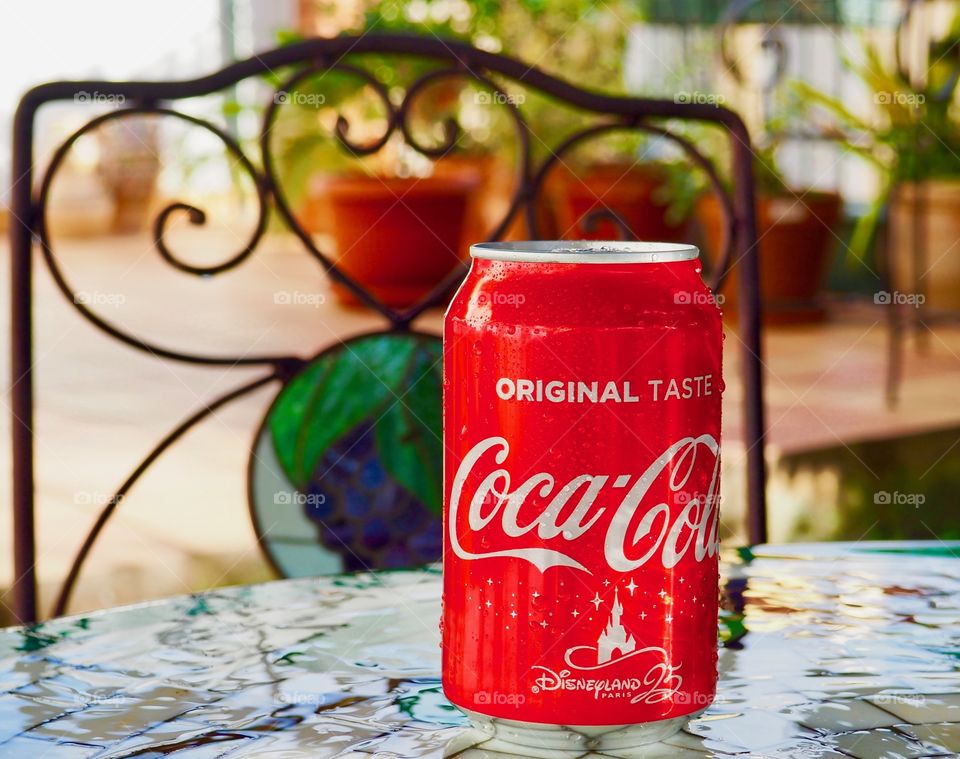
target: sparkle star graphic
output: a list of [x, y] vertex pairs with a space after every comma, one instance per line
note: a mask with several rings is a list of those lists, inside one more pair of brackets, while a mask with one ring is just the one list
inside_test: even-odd
[[544, 620], [539, 623], [541, 627], [545, 629], [548, 627], [548, 623]]
[[610, 581], [605, 579], [603, 583], [604, 587], [609, 587], [610, 583], [611, 585]]
[[579, 616], [580, 616], [580, 612], [578, 610], [574, 609], [574, 610], [572, 613], [572, 614], [575, 618]]
[[626, 587], [632, 597], [635, 590], [638, 586], [634, 582], [633, 578], [631, 578], [629, 583]]
[[535, 599], [541, 596], [540, 595], [537, 591], [535, 591], [532, 593], [532, 597]]
[[673, 618], [671, 614], [667, 614], [664, 619], [668, 623], [672, 622]]
[[661, 590], [658, 594], [661, 599], [662, 599], [667, 596], [666, 590], [662, 589]]
[[493, 580], [490, 578], [488, 578], [487, 583], [488, 585], [492, 585], [493, 584]]
[[597, 591], [594, 598], [590, 600], [590, 603], [594, 604], [596, 610], [598, 610], [602, 602], [598, 592]]
[[492, 606], [492, 602], [488, 600], [485, 602], [485, 606], [488, 608], [490, 608]]
[[514, 609], [514, 611], [511, 611], [510, 615], [512, 618], [516, 618], [517, 617], [517, 613]]
[[639, 616], [641, 619], [641, 620], [645, 619], [647, 615], [646, 613], [642, 611]]

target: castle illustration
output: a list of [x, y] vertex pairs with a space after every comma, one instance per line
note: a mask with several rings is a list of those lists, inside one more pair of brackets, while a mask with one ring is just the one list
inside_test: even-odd
[[615, 598], [610, 618], [603, 632], [597, 640], [597, 663], [602, 664], [631, 652], [636, 648], [636, 642], [633, 637], [624, 627], [621, 622], [621, 617], [623, 610], [618, 597], [618, 592], [615, 591]]

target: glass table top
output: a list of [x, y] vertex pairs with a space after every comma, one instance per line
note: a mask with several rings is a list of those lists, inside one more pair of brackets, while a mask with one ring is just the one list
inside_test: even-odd
[[[234, 588], [56, 620], [31, 629], [0, 630], [0, 758], [238, 757], [376, 759], [424, 757], [503, 758], [443, 697], [439, 679], [439, 569], [429, 569], [284, 581]], [[615, 756], [656, 757], [893, 757], [958, 756], [960, 744], [960, 542], [772, 545], [724, 553], [718, 698], [705, 713], [665, 743]]]

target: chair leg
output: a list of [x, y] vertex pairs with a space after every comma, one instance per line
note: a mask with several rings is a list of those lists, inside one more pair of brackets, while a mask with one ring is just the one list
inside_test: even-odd
[[902, 321], [899, 312], [899, 307], [894, 304], [888, 304], [887, 333], [888, 350], [886, 371], [885, 394], [887, 408], [892, 411], [898, 406], [900, 387], [902, 381], [904, 338]]
[[12, 503], [14, 538], [13, 552], [14, 576], [12, 588], [15, 617], [20, 624], [31, 624], [38, 619], [37, 599], [35, 519], [33, 392], [32, 258], [34, 211], [31, 197], [33, 182], [32, 168], [34, 107], [22, 102], [15, 115], [13, 130], [12, 164], [13, 176], [19, 178], [12, 187], [10, 228], [11, 304], [10, 341], [11, 369], [11, 430], [13, 486]]

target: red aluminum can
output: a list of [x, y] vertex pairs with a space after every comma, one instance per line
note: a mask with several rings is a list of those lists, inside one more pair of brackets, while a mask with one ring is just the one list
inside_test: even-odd
[[474, 244], [472, 269], [447, 310], [444, 331], [445, 541], [443, 561], [443, 686], [446, 696], [506, 749], [522, 747], [550, 755], [616, 750], [663, 739], [712, 702], [716, 688], [722, 327], [720, 312], [703, 282], [697, 249], [687, 244], [541, 241]]

